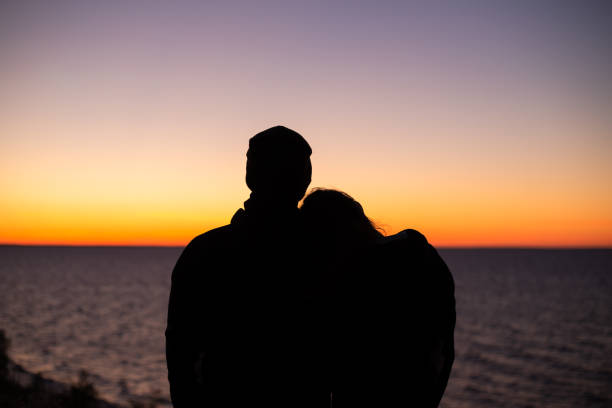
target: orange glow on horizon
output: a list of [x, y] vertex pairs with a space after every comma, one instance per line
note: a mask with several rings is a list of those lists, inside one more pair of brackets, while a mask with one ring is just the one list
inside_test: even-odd
[[[89, 215], [84, 218], [69, 218], [67, 214], [37, 219], [35, 224], [26, 225], [13, 218], [14, 224], [6, 222], [0, 227], [1, 244], [38, 245], [75, 245], [162, 246], [184, 246], [194, 237], [211, 229], [228, 224], [234, 210], [209, 216], [195, 213], [185, 214], [179, 217], [170, 213], [126, 214], [118, 216], [101, 215], [97, 216]], [[520, 220], [510, 215], [505, 219], [482, 215], [480, 223], [470, 222], [469, 218], [461, 220], [444, 217], [425, 216], [420, 220], [414, 217], [406, 217], [400, 214], [387, 215], [390, 222], [384, 222], [385, 217], [370, 213], [372, 219], [389, 235], [407, 228], [414, 228], [424, 234], [433, 245], [440, 247], [612, 247], [612, 223], [593, 225], [582, 223], [580, 229], [551, 218], [544, 220], [533, 217]]]

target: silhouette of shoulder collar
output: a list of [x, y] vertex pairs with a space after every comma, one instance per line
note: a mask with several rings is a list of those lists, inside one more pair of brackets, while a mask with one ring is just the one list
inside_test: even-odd
[[231, 225], [239, 225], [247, 223], [256, 223], [283, 222], [288, 219], [297, 219], [299, 214], [297, 206], [282, 202], [266, 201], [256, 197], [252, 194], [250, 198], [244, 202], [244, 209], [241, 208], [236, 211], [231, 220]]
[[235, 213], [232, 217], [230, 223], [230, 224], [235, 225], [239, 224], [243, 222], [246, 216], [246, 213], [244, 209], [240, 208]]

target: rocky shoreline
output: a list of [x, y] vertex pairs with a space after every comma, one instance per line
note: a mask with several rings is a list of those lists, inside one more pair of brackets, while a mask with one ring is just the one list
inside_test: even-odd
[[0, 379], [0, 406], [8, 408], [19, 408], [23, 407], [34, 408], [42, 407], [55, 408], [63, 407], [78, 408], [123, 408], [118, 405], [110, 403], [97, 397], [97, 393], [92, 384], [88, 381], [87, 374], [83, 371], [78, 381], [70, 385], [58, 382], [27, 371], [22, 367], [8, 359], [3, 375]]
[[77, 381], [71, 384], [67, 384], [46, 378], [39, 374], [31, 373], [10, 359], [8, 355], [8, 350], [10, 343], [3, 330], [0, 330], [0, 407], [7, 408], [124, 408], [154, 408], [158, 406], [156, 398], [144, 398], [128, 400], [126, 405], [113, 404], [98, 397], [98, 393], [91, 381], [87, 372], [82, 370]]

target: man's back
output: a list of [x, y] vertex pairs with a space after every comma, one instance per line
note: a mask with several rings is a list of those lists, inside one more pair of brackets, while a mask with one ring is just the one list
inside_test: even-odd
[[306, 256], [300, 233], [297, 212], [273, 213], [251, 210], [237, 212], [230, 225], [210, 231], [194, 239], [185, 250], [174, 269], [168, 319], [167, 342], [168, 363], [172, 397], [175, 406], [192, 405], [194, 401], [207, 401], [213, 406], [236, 406], [236, 404], [261, 402], [267, 405], [287, 405], [287, 399], [303, 394], [309, 389], [308, 360], [304, 348], [301, 323], [305, 305], [301, 290], [301, 281], [304, 277], [303, 261]]

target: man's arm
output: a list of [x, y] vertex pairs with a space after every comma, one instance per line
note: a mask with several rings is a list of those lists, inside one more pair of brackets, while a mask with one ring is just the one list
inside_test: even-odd
[[199, 398], [197, 390], [196, 365], [199, 356], [198, 345], [198, 320], [194, 318], [197, 310], [196, 302], [197, 296], [198, 252], [193, 240], [185, 249], [178, 260], [172, 274], [172, 282], [169, 300], [167, 327], [165, 332], [166, 338], [166, 356], [171, 398], [174, 407], [192, 407]]
[[456, 315], [454, 291], [454, 281], [448, 267], [432, 245], [427, 243], [425, 260], [431, 269], [433, 280], [432, 294], [436, 305], [431, 309], [435, 310], [434, 327], [434, 340], [431, 351], [430, 360], [434, 382], [432, 391], [434, 395], [433, 406], [438, 406], [446, 389], [455, 355], [454, 350], [454, 332], [456, 321]]
[[456, 316], [455, 311], [454, 284], [451, 272], [436, 250], [421, 233], [414, 230], [404, 230], [395, 241], [389, 240], [390, 258], [397, 257], [393, 262], [398, 266], [406, 258], [409, 273], [402, 276], [403, 284], [398, 284], [396, 289], [407, 292], [395, 295], [404, 302], [405, 306], [398, 305], [396, 310], [406, 310], [408, 319], [407, 323], [411, 335], [406, 342], [413, 348], [410, 353], [412, 361], [412, 368], [409, 375], [410, 381], [409, 389], [412, 396], [411, 406], [434, 407], [438, 406], [446, 388], [454, 359], [454, 332]]

